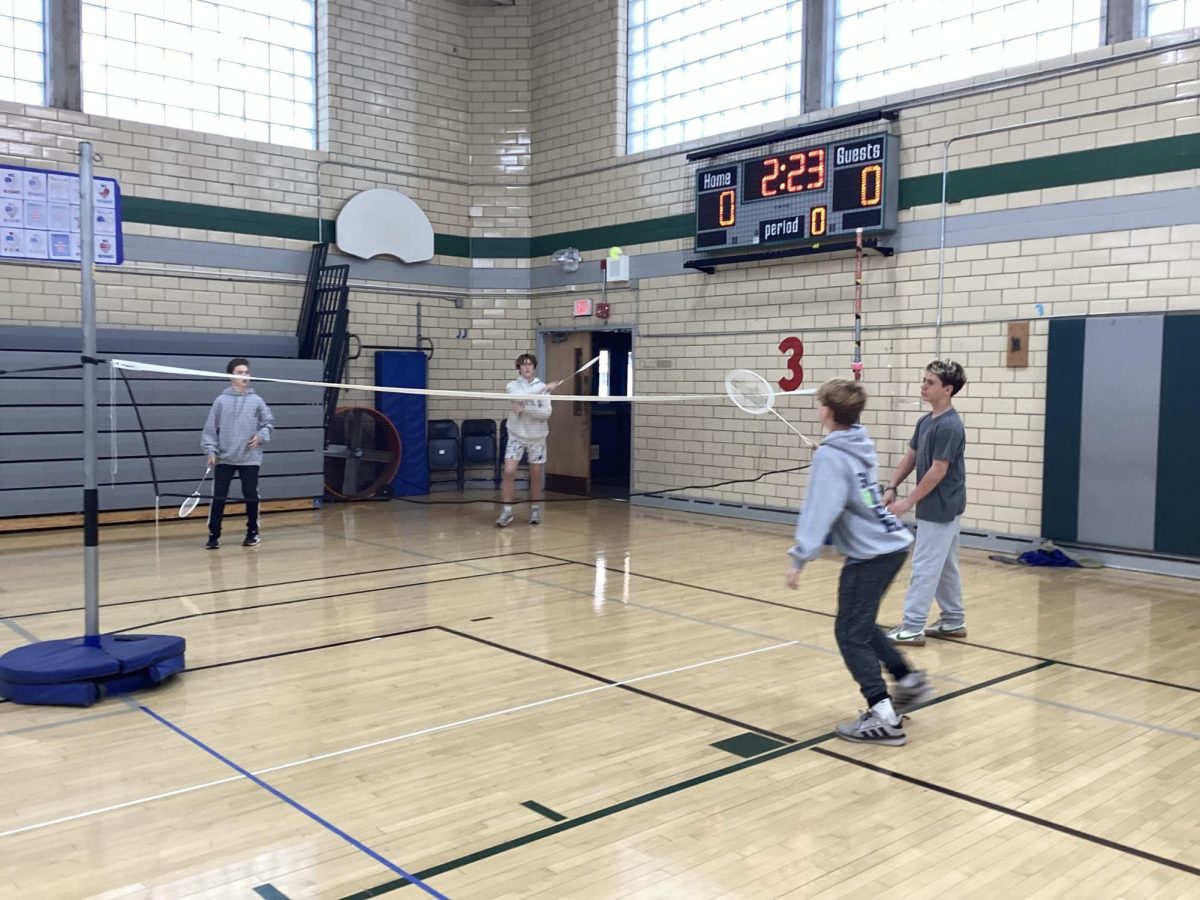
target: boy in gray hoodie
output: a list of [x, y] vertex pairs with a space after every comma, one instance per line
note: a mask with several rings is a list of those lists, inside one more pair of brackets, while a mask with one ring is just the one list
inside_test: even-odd
[[249, 547], [259, 545], [259, 498], [257, 488], [259, 471], [263, 457], [262, 445], [270, 439], [274, 426], [273, 415], [268, 405], [249, 385], [250, 364], [243, 357], [229, 360], [225, 370], [231, 375], [230, 384], [214, 401], [202, 433], [201, 448], [207, 455], [208, 466], [214, 469], [214, 493], [208, 517], [209, 536], [206, 549], [219, 550], [225, 504], [234, 474], [238, 475], [246, 504], [247, 532], [242, 545]]
[[[844, 662], [858, 684], [869, 708], [855, 721], [836, 725], [836, 736], [850, 741], [898, 746], [907, 742], [901, 716], [934, 695], [923, 673], [913, 670], [876, 624], [881, 600], [906, 558], [912, 537], [907, 528], [885, 508], [877, 477], [877, 458], [873, 443], [859, 419], [866, 402], [866, 390], [858, 382], [836, 379], [826, 382], [817, 392], [820, 420], [827, 435], [813, 456], [805, 504], [797, 523], [785, 585], [795, 590], [802, 567], [818, 555], [829, 534], [836, 550], [846, 556], [839, 581], [835, 634]], [[891, 695], [881, 674], [881, 663], [896, 680]]]

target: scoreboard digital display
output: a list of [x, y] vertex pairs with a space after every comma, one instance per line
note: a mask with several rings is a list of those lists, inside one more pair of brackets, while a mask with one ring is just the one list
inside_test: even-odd
[[877, 234], [895, 231], [898, 187], [898, 140], [892, 134], [881, 134], [808, 144], [768, 155], [701, 169], [696, 173], [696, 250], [717, 250], [779, 244], [816, 244], [863, 229], [864, 233]]

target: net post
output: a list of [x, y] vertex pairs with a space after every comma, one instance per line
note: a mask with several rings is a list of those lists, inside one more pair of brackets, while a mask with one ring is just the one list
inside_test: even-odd
[[863, 228], [856, 228], [855, 237], [855, 285], [854, 308], [854, 352], [851, 366], [855, 382], [862, 380], [863, 365], [861, 353], [862, 343], [862, 283], [863, 261]]
[[85, 646], [99, 647], [98, 546], [98, 496], [96, 474], [96, 365], [96, 319], [94, 273], [94, 229], [93, 148], [89, 141], [79, 143], [79, 170], [81, 257], [81, 301], [84, 480], [84, 572]]

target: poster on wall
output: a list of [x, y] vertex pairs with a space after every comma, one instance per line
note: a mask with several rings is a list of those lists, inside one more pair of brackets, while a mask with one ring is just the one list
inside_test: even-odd
[[[13, 166], [0, 166], [0, 259], [17, 259], [74, 262], [81, 262], [80, 186], [78, 174]], [[93, 177], [94, 259], [97, 264], [118, 265], [123, 262], [120, 189], [115, 178]]]

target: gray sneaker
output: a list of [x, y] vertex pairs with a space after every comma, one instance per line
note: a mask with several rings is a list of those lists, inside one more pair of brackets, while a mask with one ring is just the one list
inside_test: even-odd
[[506, 527], [514, 521], [514, 515], [511, 509], [506, 507], [501, 512], [496, 521], [496, 526], [501, 528]]
[[895, 682], [890, 693], [894, 710], [898, 716], [904, 715], [932, 699], [936, 692], [928, 681], [924, 673], [920, 671], [911, 671], [907, 675]]
[[837, 737], [853, 742], [894, 746], [903, 746], [907, 740], [902, 721], [891, 726], [872, 711], [867, 709], [856, 721], [839, 724], [834, 728]]
[[886, 631], [885, 635], [892, 643], [917, 646], [923, 646], [925, 642], [925, 633], [921, 631], [906, 631], [901, 624]]
[[535, 505], [531, 507], [529, 522], [530, 525], [537, 525], [542, 523], [542, 515], [540, 506]]
[[961, 639], [967, 637], [967, 629], [965, 624], [948, 625], [940, 619], [924, 629], [924, 634], [928, 637], [950, 639]]

